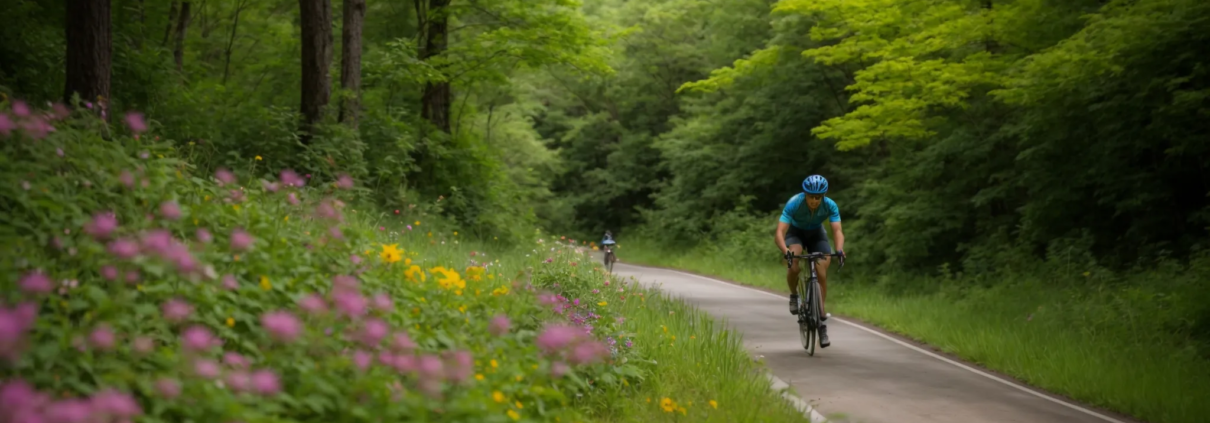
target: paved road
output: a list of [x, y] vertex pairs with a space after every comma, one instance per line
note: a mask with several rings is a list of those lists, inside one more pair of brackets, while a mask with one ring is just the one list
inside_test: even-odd
[[829, 335], [832, 345], [826, 349], [817, 348], [815, 357], [808, 356], [801, 346], [796, 324], [787, 309], [787, 299], [770, 293], [681, 272], [619, 264], [613, 270], [617, 276], [637, 278], [642, 284], [658, 286], [667, 292], [680, 296], [741, 332], [746, 346], [754, 355], [763, 356], [774, 375], [790, 384], [798, 394], [832, 422], [895, 423], [962, 423], [985, 422], [1054, 423], [1099, 423], [1132, 421], [1057, 400], [936, 355], [895, 339], [836, 317], [829, 320]]

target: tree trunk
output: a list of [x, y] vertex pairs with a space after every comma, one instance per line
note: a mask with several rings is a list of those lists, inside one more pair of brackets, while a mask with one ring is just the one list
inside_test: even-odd
[[[448, 20], [448, 7], [451, 0], [429, 0], [429, 4], [426, 22], [425, 41], [421, 56], [422, 61], [442, 55], [447, 50]], [[449, 82], [426, 82], [422, 96], [422, 117], [426, 119], [439, 129], [447, 133], [451, 132], [450, 112], [451, 106], [451, 88]]]
[[353, 128], [357, 128], [358, 122], [358, 110], [360, 106], [360, 89], [361, 77], [360, 72], [362, 48], [362, 30], [366, 6], [364, 0], [343, 0], [342, 55], [341, 88], [352, 92], [352, 97], [345, 100], [341, 105], [339, 115], [339, 121], [349, 124]]
[[184, 41], [186, 37], [186, 33], [191, 17], [191, 2], [182, 2], [180, 8], [178, 21], [175, 34], [174, 59], [178, 73], [183, 70]]
[[330, 100], [331, 90], [328, 72], [332, 57], [331, 0], [299, 0], [302, 38], [301, 83], [301, 112], [303, 116], [302, 133], [302, 143], [309, 143], [314, 125], [322, 120], [323, 112]]
[[243, 8], [247, 6], [247, 2], [241, 1], [237, 3], [235, 13], [234, 11], [233, 23], [229, 39], [225, 51], [224, 71], [223, 72], [222, 84], [226, 85], [229, 75], [229, 71], [234, 41], [236, 37], [240, 14], [241, 14]]
[[161, 45], [166, 46], [169, 39], [172, 33], [172, 29], [177, 17], [178, 9], [178, 3], [175, 1], [171, 2], [168, 19], [168, 23], [166, 27]]
[[83, 101], [96, 102], [103, 106], [108, 103], [110, 96], [110, 82], [112, 70], [112, 62], [111, 5], [110, 0], [67, 0], [66, 33], [66, 78], [64, 101], [69, 104], [74, 93]]

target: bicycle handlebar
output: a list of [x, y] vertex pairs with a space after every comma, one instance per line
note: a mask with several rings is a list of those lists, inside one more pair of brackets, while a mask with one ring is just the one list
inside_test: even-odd
[[[815, 260], [820, 259], [826, 257], [835, 257], [839, 258], [843, 256], [839, 253], [831, 253], [827, 254], [818, 252], [805, 254], [806, 255], [797, 255], [791, 254], [787, 253], [784, 257], [786, 260], [788, 269], [792, 267], [792, 263], [791, 259], [806, 259]], [[843, 268], [843, 260], [841, 265]]]

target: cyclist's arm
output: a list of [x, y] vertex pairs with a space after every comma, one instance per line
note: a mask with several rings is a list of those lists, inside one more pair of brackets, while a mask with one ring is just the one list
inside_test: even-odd
[[783, 254], [787, 253], [787, 248], [785, 244], [785, 236], [790, 226], [787, 222], [779, 221], [776, 231], [775, 236], [775, 242]]
[[842, 229], [840, 221], [831, 222], [832, 229], [835, 239], [836, 251], [844, 251], [844, 247], [845, 239]]

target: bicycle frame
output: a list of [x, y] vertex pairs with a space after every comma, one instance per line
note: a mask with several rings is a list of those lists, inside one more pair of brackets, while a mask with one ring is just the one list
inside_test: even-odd
[[819, 309], [822, 303], [822, 296], [818, 280], [817, 265], [816, 261], [825, 257], [841, 257], [838, 253], [827, 254], [821, 253], [810, 253], [805, 255], [788, 255], [787, 260], [787, 268], [792, 269], [794, 259], [800, 260], [807, 259], [810, 271], [805, 275], [800, 269], [799, 280], [797, 287], [799, 300], [797, 317], [803, 347], [807, 350], [809, 355], [814, 355], [814, 349], [818, 335], [818, 329], [822, 322], [822, 316]]

